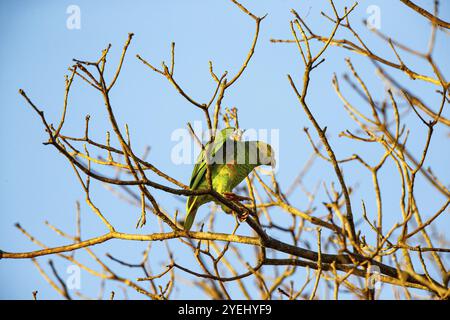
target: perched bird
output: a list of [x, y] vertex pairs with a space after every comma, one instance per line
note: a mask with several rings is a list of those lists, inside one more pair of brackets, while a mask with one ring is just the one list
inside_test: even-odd
[[[228, 199], [233, 200], [247, 200], [248, 198], [242, 197], [232, 193], [232, 190], [244, 180], [251, 172], [256, 167], [262, 165], [270, 165], [275, 166], [275, 155], [271, 146], [261, 141], [239, 141], [236, 137], [238, 131], [234, 128], [227, 128], [220, 131], [216, 136], [212, 148], [208, 143], [200, 154], [196, 162], [190, 181], [190, 190], [197, 190], [208, 189], [207, 172], [207, 158], [211, 166], [211, 176], [213, 189]], [[197, 196], [189, 196], [187, 200], [186, 209], [186, 214], [184, 225], [184, 230], [190, 230], [195, 218], [198, 208], [204, 204], [213, 201], [219, 204], [226, 213], [230, 213], [233, 211], [225, 205], [216, 201], [216, 199], [209, 195], [201, 195]], [[208, 150], [210, 151], [209, 158], [204, 157]]]

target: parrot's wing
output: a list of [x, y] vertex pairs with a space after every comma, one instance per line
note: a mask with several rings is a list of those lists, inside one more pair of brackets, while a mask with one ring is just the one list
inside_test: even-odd
[[[207, 164], [206, 160], [205, 151], [202, 151], [197, 159], [191, 178], [190, 183], [190, 190], [196, 190], [206, 176]], [[184, 229], [189, 231], [194, 221], [198, 206], [199, 196], [189, 196], [187, 200], [186, 207], [186, 215], [184, 223]], [[214, 140], [214, 144], [211, 151], [211, 155], [210, 159], [213, 159], [216, 153], [223, 147], [225, 143], [235, 132], [235, 128], [227, 128], [220, 131], [220, 133], [216, 135]], [[209, 143], [205, 146], [205, 150], [209, 150]]]
[[[197, 159], [194, 168], [190, 181], [190, 189], [194, 191], [204, 178], [206, 174], [207, 163], [205, 156], [205, 151], [202, 150]], [[223, 146], [227, 139], [228, 139], [235, 133], [236, 129], [231, 127], [230, 128], [226, 128], [222, 130], [216, 135], [211, 153], [211, 157], [209, 158], [213, 158], [219, 149]], [[208, 142], [205, 147], [206, 150], [210, 147]]]

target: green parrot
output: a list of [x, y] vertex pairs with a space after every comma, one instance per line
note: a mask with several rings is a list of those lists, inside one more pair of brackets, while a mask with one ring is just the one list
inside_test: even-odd
[[[197, 190], [208, 189], [208, 184], [206, 174], [207, 168], [207, 164], [205, 156], [206, 150], [210, 150], [210, 158], [212, 183], [214, 190], [220, 193], [229, 200], [248, 200], [248, 198], [242, 197], [232, 193], [232, 190], [242, 182], [252, 171], [256, 167], [262, 165], [270, 165], [275, 166], [275, 155], [272, 148], [269, 144], [259, 141], [238, 141], [239, 131], [234, 128], [225, 128], [218, 133], [211, 148], [208, 143], [200, 154], [194, 167], [190, 182], [190, 190]], [[227, 213], [231, 213], [231, 209], [215, 200], [211, 195], [201, 195], [199, 196], [190, 196], [187, 198], [186, 211], [186, 215], [184, 223], [184, 230], [190, 230], [194, 221], [198, 208], [204, 204], [213, 201], [221, 205], [222, 209]]]

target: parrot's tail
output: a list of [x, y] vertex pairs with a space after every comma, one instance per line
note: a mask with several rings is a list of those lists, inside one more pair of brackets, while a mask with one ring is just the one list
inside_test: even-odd
[[186, 208], [186, 215], [183, 227], [184, 227], [185, 230], [190, 230], [193, 224], [196, 214], [198, 207], [194, 204], [196, 204], [197, 197], [189, 197], [187, 201]]

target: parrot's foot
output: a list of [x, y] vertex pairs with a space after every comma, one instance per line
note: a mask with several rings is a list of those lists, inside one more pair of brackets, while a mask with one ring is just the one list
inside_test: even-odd
[[[248, 197], [240, 196], [232, 192], [225, 192], [223, 193], [222, 193], [225, 198], [232, 201], [252, 201], [252, 199]], [[249, 211], [246, 210], [242, 213], [237, 213], [239, 212], [232, 211], [233, 215], [234, 213], [238, 219], [241, 223], [245, 221], [249, 215]]]
[[240, 196], [234, 193], [230, 192], [224, 192], [223, 195], [226, 199], [233, 201], [251, 201], [252, 199], [248, 197]]
[[249, 212], [247, 211], [243, 212], [245, 213], [239, 214], [236, 215], [239, 221], [240, 223], [241, 221], [241, 223], [246, 221], [247, 217], [249, 216]]

